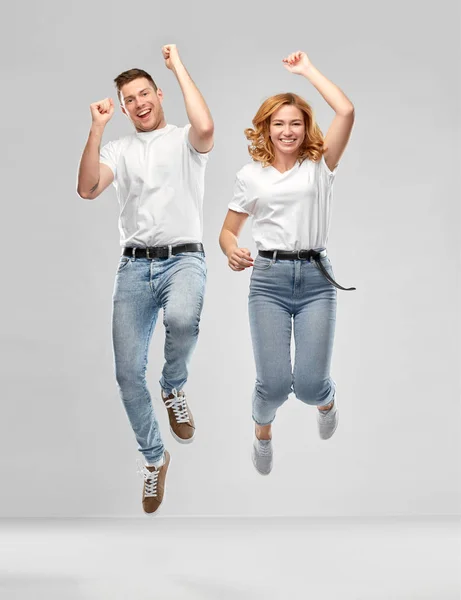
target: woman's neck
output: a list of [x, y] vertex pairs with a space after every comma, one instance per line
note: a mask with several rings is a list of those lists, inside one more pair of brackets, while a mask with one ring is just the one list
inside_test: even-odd
[[273, 167], [282, 173], [287, 171], [293, 168], [296, 163], [298, 159], [298, 156], [286, 155], [276, 155], [273, 163], [272, 164]]

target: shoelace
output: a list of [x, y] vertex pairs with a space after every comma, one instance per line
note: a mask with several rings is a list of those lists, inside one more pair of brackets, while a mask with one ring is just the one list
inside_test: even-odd
[[270, 456], [272, 452], [271, 445], [272, 444], [263, 444], [257, 443], [257, 450], [259, 455], [262, 456]]
[[175, 396], [172, 398], [164, 398], [165, 406], [173, 409], [173, 413], [177, 423], [185, 423], [190, 421], [188, 413], [185, 394], [179, 396], [176, 389], [173, 389], [171, 393]]
[[157, 486], [159, 473], [159, 469], [151, 472], [145, 465], [138, 465], [138, 473], [143, 476], [145, 484], [145, 497], [157, 497]]
[[317, 410], [322, 419], [326, 420], [330, 417], [334, 417], [336, 411], [334, 409], [334, 405], [332, 408], [326, 411]]

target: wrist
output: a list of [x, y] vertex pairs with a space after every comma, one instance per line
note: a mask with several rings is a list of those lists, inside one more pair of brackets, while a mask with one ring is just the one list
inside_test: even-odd
[[182, 71], [185, 71], [185, 67], [184, 66], [180, 60], [178, 60], [174, 63], [172, 63], [171, 69], [176, 76], [180, 75]]
[[102, 137], [105, 128], [105, 124], [98, 124], [93, 122], [90, 129], [90, 135]]
[[225, 253], [228, 259], [233, 254], [236, 249], [238, 249], [238, 245], [236, 243], [235, 245], [225, 248]]
[[316, 69], [315, 69], [314, 65], [310, 64], [309, 65], [303, 68], [302, 75], [307, 78], [309, 78]]

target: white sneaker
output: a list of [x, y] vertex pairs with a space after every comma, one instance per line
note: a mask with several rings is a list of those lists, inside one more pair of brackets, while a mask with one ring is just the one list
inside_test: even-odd
[[260, 440], [255, 437], [253, 442], [252, 451], [252, 461], [257, 471], [262, 475], [267, 475], [271, 472], [273, 464], [273, 457], [272, 440]]
[[317, 419], [319, 435], [321, 439], [326, 440], [332, 437], [337, 428], [339, 419], [339, 411], [338, 411], [336, 398], [335, 397], [333, 406], [327, 411], [317, 410]]

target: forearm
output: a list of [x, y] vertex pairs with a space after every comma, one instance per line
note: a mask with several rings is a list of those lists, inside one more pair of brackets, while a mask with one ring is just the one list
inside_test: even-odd
[[223, 228], [220, 235], [219, 242], [222, 251], [227, 257], [234, 249], [238, 248], [238, 238], [230, 230]]
[[317, 68], [312, 65], [309, 65], [303, 74], [318, 91], [334, 111], [338, 114], [349, 114], [354, 111], [354, 107], [351, 102], [338, 86], [337, 86], [321, 73]]
[[189, 121], [194, 129], [200, 134], [207, 134], [213, 131], [214, 126], [212, 116], [202, 95], [193, 81], [183, 64], [181, 63], [172, 69], [177, 79], [184, 97], [185, 106]]
[[80, 163], [78, 177], [78, 183], [77, 192], [83, 197], [92, 193], [98, 186], [100, 175], [100, 149], [104, 128], [92, 125], [87, 143], [84, 149]]

